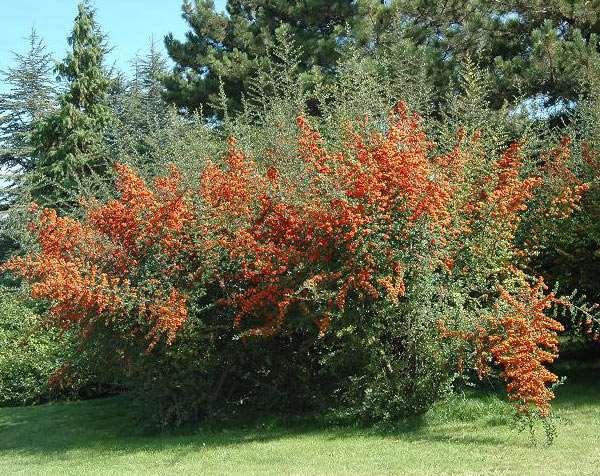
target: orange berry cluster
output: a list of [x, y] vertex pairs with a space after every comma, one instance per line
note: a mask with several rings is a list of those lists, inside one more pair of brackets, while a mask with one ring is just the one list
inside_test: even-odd
[[[323, 139], [303, 115], [298, 118], [297, 158], [302, 177], [299, 181], [277, 167], [261, 168], [261, 162], [248, 157], [230, 138], [223, 166], [208, 161], [195, 184], [187, 186], [175, 166], [150, 186], [128, 166], [116, 165], [118, 198], [102, 203], [86, 201], [82, 220], [58, 216], [54, 210], [35, 210], [31, 229], [40, 250], [11, 260], [2, 269], [13, 271], [30, 283], [33, 297], [51, 302], [51, 317], [63, 325], [78, 324], [91, 332], [97, 322], [126, 327], [128, 336], [144, 336], [149, 352], [163, 339], [171, 345], [195, 308], [194, 291], [201, 285], [214, 291], [213, 303], [227, 308], [231, 323], [244, 336], [270, 336], [301, 315], [315, 322], [317, 335], [324, 336], [333, 322], [353, 304], [385, 300], [391, 305], [400, 305], [410, 289], [410, 276], [423, 271], [417, 267], [429, 265], [444, 277], [477, 271], [464, 265], [466, 252], [476, 257], [483, 241], [513, 245], [515, 232], [532, 196], [545, 180], [541, 177], [523, 177], [519, 144], [511, 145], [482, 180], [470, 181], [464, 133], [460, 132], [455, 148], [446, 155], [435, 156], [419, 115], [410, 114], [401, 102], [389, 115], [386, 131], [370, 131], [366, 122], [348, 125], [345, 145], [338, 151], [327, 150]], [[515, 297], [501, 288], [500, 297], [508, 310], [491, 322], [475, 322], [473, 332], [451, 332], [444, 328], [442, 334], [475, 342], [478, 371], [484, 374], [489, 357], [502, 367], [510, 396], [524, 408], [533, 404], [545, 414], [552, 396], [547, 387], [556, 377], [544, 368], [556, 355], [556, 333], [561, 326], [543, 313], [556, 300], [553, 294], [542, 297], [543, 282]], [[565, 183], [560, 200], [572, 210], [584, 189], [561, 169], [546, 171], [549, 176], [563, 175], [553, 183]]]

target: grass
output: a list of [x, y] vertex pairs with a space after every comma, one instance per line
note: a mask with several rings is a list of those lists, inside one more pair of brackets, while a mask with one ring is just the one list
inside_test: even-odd
[[561, 388], [554, 408], [557, 415], [558, 436], [551, 447], [544, 446], [542, 433], [537, 444], [532, 443], [527, 432], [520, 433], [511, 427], [510, 409], [495, 395], [462, 396], [438, 406], [418, 421], [412, 421], [393, 431], [326, 425], [318, 420], [287, 422], [274, 418], [258, 423], [237, 423], [155, 435], [144, 434], [129, 413], [129, 400], [123, 397], [21, 408], [0, 408], [0, 474], [15, 474], [266, 474], [570, 474], [585, 475], [600, 474], [600, 381], [597, 368], [573, 370], [567, 384]]

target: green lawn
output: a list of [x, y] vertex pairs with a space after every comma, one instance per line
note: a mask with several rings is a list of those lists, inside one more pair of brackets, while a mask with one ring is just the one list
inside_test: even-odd
[[496, 396], [463, 397], [437, 407], [422, 420], [392, 432], [331, 426], [313, 421], [291, 423], [276, 419], [261, 423], [241, 423], [166, 434], [148, 435], [137, 429], [135, 421], [128, 413], [128, 399], [124, 397], [23, 408], [0, 408], [0, 473], [5, 474], [275, 474], [555, 474], [600, 475], [600, 373], [596, 368], [580, 370], [560, 391], [555, 407], [558, 417], [558, 436], [553, 446], [545, 447], [541, 431], [538, 445], [531, 443], [528, 433], [520, 433], [511, 427], [508, 408]]

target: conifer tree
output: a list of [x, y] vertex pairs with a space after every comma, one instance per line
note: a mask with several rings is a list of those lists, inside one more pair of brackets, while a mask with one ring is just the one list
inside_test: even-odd
[[47, 49], [46, 45], [33, 28], [27, 38], [28, 50], [24, 53], [14, 53], [14, 64], [0, 73], [0, 80], [5, 84], [7, 91], [0, 94], [0, 166], [23, 171], [29, 170], [33, 164], [32, 155], [31, 139], [35, 122], [40, 120], [54, 108], [56, 96], [55, 85], [52, 80], [53, 60]]
[[7, 90], [0, 95], [0, 262], [4, 261], [8, 255], [19, 247], [11, 235], [15, 224], [8, 216], [18, 202], [25, 173], [31, 170], [34, 163], [34, 151], [31, 142], [36, 123], [52, 111], [56, 105], [56, 93], [52, 75], [54, 63], [45, 43], [33, 28], [26, 39], [28, 47], [25, 53], [14, 53], [14, 62], [0, 76]]
[[167, 72], [167, 64], [165, 59], [153, 39], [152, 39], [145, 55], [136, 58], [133, 63], [135, 75], [132, 84], [133, 89], [139, 93], [142, 97], [142, 101], [148, 113], [155, 114], [163, 114], [165, 109], [165, 102], [163, 98], [163, 87], [162, 80]]
[[429, 59], [428, 76], [432, 78], [441, 103], [452, 85], [458, 83], [463, 62], [469, 57], [488, 74], [491, 87], [489, 98], [496, 109], [506, 101], [516, 98], [535, 98], [537, 103], [547, 108], [548, 115], [562, 114], [576, 102], [581, 90], [582, 80], [597, 61], [599, 48], [600, 16], [599, 2], [584, 0], [531, 1], [513, 0], [488, 1], [482, 0], [454, 0], [442, 2], [433, 2], [429, 0], [393, 0], [390, 15], [398, 26], [393, 33], [379, 42], [398, 43], [398, 34], [426, 51]]
[[171, 108], [164, 99], [162, 79], [166, 72], [166, 60], [152, 40], [147, 51], [144, 55], [137, 55], [132, 62], [133, 78], [129, 80], [122, 78], [114, 83], [110, 93], [110, 103], [115, 120], [111, 124], [105, 138], [111, 154], [114, 158], [122, 155], [140, 157], [142, 161], [146, 162], [147, 146], [146, 142], [149, 135], [164, 128], [169, 118]]
[[441, 2], [426, 0], [365, 0], [329, 1], [227, 0], [227, 14], [215, 11], [211, 0], [185, 0], [182, 15], [191, 28], [183, 42], [169, 35], [165, 40], [169, 54], [176, 64], [173, 73], [166, 78], [167, 99], [181, 108], [192, 110], [202, 107], [208, 115], [218, 112], [212, 106], [217, 103], [221, 86], [230, 103], [229, 110], [239, 110], [240, 98], [269, 52], [277, 27], [287, 25], [295, 43], [303, 50], [299, 72], [310, 71], [314, 66], [327, 75], [335, 72], [341, 48], [351, 39], [369, 52], [382, 46], [403, 49], [408, 43], [419, 49], [427, 59], [427, 76], [432, 80], [437, 97], [436, 106], [442, 109], [453, 86], [459, 83], [462, 65], [466, 58], [471, 58], [485, 71], [491, 84], [490, 100], [495, 108], [501, 108], [506, 100], [528, 98], [545, 107], [547, 116], [560, 116], [576, 103], [582, 87], [582, 80], [594, 65], [599, 52], [600, 12], [598, 1], [580, 0], [533, 1], [511, 0], [452, 0]]
[[332, 74], [339, 56], [339, 47], [349, 35], [369, 42], [383, 17], [384, 0], [297, 0], [285, 1], [263, 0], [227, 0], [227, 13], [216, 12], [213, 0], [185, 0], [183, 6], [183, 17], [192, 29], [187, 33], [185, 41], [176, 40], [171, 33], [164, 39], [169, 54], [176, 64], [173, 73], [165, 78], [166, 98], [179, 107], [190, 111], [202, 108], [206, 115], [218, 114], [218, 108], [214, 108], [222, 88], [230, 102], [229, 107], [234, 111], [239, 110], [241, 97], [273, 46], [276, 30], [283, 26], [290, 32], [293, 41], [302, 51], [299, 67], [301, 73], [315, 68], [321, 73]]
[[103, 66], [103, 60], [107, 50], [105, 39], [95, 18], [95, 12], [86, 0], [79, 4], [72, 33], [68, 40], [71, 49], [64, 61], [57, 66], [58, 78], [66, 83], [66, 90], [59, 98], [60, 108], [39, 123], [34, 137], [37, 159], [35, 170], [38, 177], [35, 195], [47, 198], [63, 194], [75, 185], [80, 175], [84, 175], [90, 171], [102, 172], [102, 164], [97, 163], [94, 153], [102, 140], [102, 134], [112, 118], [108, 102], [108, 92], [111, 81]]

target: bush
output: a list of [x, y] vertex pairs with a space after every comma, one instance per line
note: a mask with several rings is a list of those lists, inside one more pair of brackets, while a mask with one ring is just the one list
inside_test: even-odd
[[[162, 127], [143, 135], [143, 148], [117, 125], [106, 145], [108, 158], [117, 157], [115, 191], [82, 181], [82, 207], [67, 214], [32, 206], [28, 234], [20, 238], [27, 252], [3, 267], [29, 282], [33, 297], [51, 305], [44, 321], [73, 331], [82, 352], [117, 372], [112, 378], [133, 390], [146, 415], [163, 425], [240, 411], [308, 411], [334, 407], [366, 421], [387, 421], [425, 412], [435, 401], [449, 394], [456, 379], [500, 374], [517, 409], [525, 415], [548, 416], [553, 395], [548, 386], [558, 378], [545, 368], [556, 357], [559, 323], [545, 314], [558, 300], [531, 271], [531, 263], [553, 230], [562, 229], [589, 185], [578, 171], [579, 162], [565, 159], [572, 149], [567, 141], [550, 148], [546, 135], [509, 105], [497, 112], [486, 106], [483, 74], [466, 64], [463, 85], [452, 85], [460, 94], [449, 100], [447, 112], [431, 107], [431, 85], [413, 67], [422, 60], [422, 52], [396, 48], [364, 56], [353, 47], [332, 82], [312, 91], [294, 77], [295, 60], [291, 48], [259, 76], [241, 114], [230, 119], [223, 97], [223, 123], [167, 114]], [[405, 93], [423, 118], [395, 99]]]
[[48, 326], [41, 308], [39, 314], [23, 300], [21, 295], [13, 289], [0, 288], [0, 406], [12, 406], [42, 403], [51, 400], [69, 398], [91, 398], [119, 391], [119, 385], [117, 367], [111, 365], [111, 352], [103, 349], [98, 341], [92, 347], [82, 346], [74, 329], [66, 330]]
[[42, 329], [40, 318], [18, 300], [17, 294], [3, 288], [0, 292], [0, 405], [7, 406], [36, 403], [48, 400], [52, 396], [53, 392], [49, 384], [49, 379], [55, 370], [60, 366], [64, 353], [59, 337], [59, 332], [55, 330], [49, 331]]
[[[79, 330], [86, 341], [124, 368], [127, 381], [148, 404], [148, 411], [166, 424], [239, 408], [311, 409], [341, 404], [368, 420], [391, 420], [410, 414], [423, 413], [450, 388], [457, 373], [490, 373], [492, 363], [501, 368], [510, 398], [522, 413], [548, 415], [553, 394], [546, 386], [558, 378], [544, 367], [556, 357], [558, 323], [543, 313], [556, 299], [539, 279], [534, 286], [520, 268], [527, 257], [517, 238], [527, 205], [548, 217], [543, 205], [554, 201], [537, 199], [541, 189], [547, 198], [563, 192], [556, 181], [526, 171], [520, 145], [513, 144], [497, 157], [490, 158], [479, 134], [467, 138], [460, 130], [454, 145], [445, 152], [434, 153], [420, 117], [399, 103], [381, 128], [360, 120], [346, 125], [339, 139], [325, 139], [304, 116], [298, 116], [295, 144], [285, 143], [286, 168], [275, 166], [277, 150], [257, 148], [253, 159], [230, 138], [223, 161], [206, 161], [198, 182], [184, 177], [176, 167], [149, 186], [130, 166], [118, 165], [117, 198], [102, 202], [90, 200], [83, 207], [82, 218], [60, 217], [54, 210], [32, 208], [33, 218], [30, 228], [39, 248], [4, 265], [31, 284], [32, 297], [50, 302], [49, 323]], [[563, 169], [545, 171], [552, 178], [561, 177]], [[578, 191], [568, 206], [577, 204]]]

